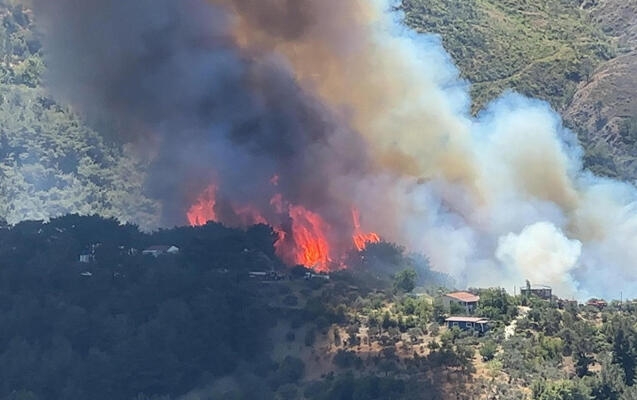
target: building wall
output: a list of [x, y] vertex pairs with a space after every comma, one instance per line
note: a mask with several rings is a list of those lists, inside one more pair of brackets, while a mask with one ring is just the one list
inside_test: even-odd
[[[552, 289], [548, 288], [541, 288], [533, 289], [533, 287], [530, 291], [530, 294], [536, 296], [543, 299], [551, 299], [552, 295]], [[524, 288], [520, 290], [523, 296], [528, 296], [529, 294], [529, 293], [528, 289]]]
[[482, 324], [478, 323], [464, 322], [447, 322], [447, 327], [450, 329], [454, 328], [452, 327], [457, 327], [462, 330], [473, 330], [471, 329], [481, 332], [486, 332], [489, 328], [487, 324], [482, 323]]
[[452, 303], [460, 305], [463, 308], [467, 314], [472, 314], [477, 306], [477, 302], [468, 302], [470, 303], [460, 301], [447, 296], [443, 296], [442, 299], [443, 304], [445, 309], [449, 312], [451, 309], [451, 305]]

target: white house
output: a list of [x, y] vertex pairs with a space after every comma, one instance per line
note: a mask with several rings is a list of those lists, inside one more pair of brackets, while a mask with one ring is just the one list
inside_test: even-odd
[[330, 280], [330, 276], [327, 274], [317, 274], [309, 272], [306, 272], [305, 277], [306, 280], [314, 279], [314, 278], [326, 280]]
[[142, 251], [142, 255], [151, 255], [155, 257], [158, 257], [162, 255], [171, 254], [179, 254], [179, 248], [175, 246], [161, 245], [154, 245]]
[[450, 311], [451, 304], [454, 303], [460, 305], [464, 309], [467, 314], [471, 314], [476, 309], [477, 305], [480, 298], [476, 295], [468, 292], [463, 291], [454, 292], [445, 294], [442, 298], [443, 303], [446, 309]]

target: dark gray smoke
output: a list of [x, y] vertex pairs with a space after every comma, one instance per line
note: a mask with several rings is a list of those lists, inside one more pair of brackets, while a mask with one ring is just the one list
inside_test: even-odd
[[[232, 36], [232, 18], [223, 7], [200, 0], [36, 0], [35, 10], [40, 23], [45, 27], [45, 52], [49, 67], [48, 84], [61, 100], [68, 102], [87, 115], [114, 121], [120, 129], [116, 134], [125, 142], [157, 143], [147, 191], [164, 204], [163, 221], [165, 225], [184, 224], [187, 207], [207, 185], [214, 183], [219, 187], [220, 211], [224, 201], [255, 206], [258, 210], [267, 210], [272, 196], [279, 192], [290, 202], [320, 213], [332, 227], [350, 226], [349, 205], [338, 199], [348, 199], [346, 185], [335, 187], [336, 177], [363, 175], [368, 163], [365, 144], [336, 114], [300, 87], [284, 59], [271, 52], [240, 49]], [[295, 24], [281, 24], [281, 35], [301, 35], [305, 26], [301, 2], [289, 2], [289, 15], [276, 12], [259, 16], [270, 27], [273, 19], [294, 15]], [[276, 188], [270, 181], [275, 174], [279, 177]], [[250, 7], [250, 1], [240, 1], [237, 5]]]
[[[234, 205], [251, 205], [276, 227], [289, 227], [289, 217], [269, 205], [274, 193], [321, 215], [332, 228], [328, 242], [350, 247], [353, 224], [350, 207], [359, 207], [363, 227], [416, 251], [425, 251], [435, 269], [450, 273], [469, 285], [521, 285], [525, 279], [550, 285], [563, 296], [608, 296], [623, 287], [625, 293], [637, 293], [637, 211], [637, 190], [633, 185], [597, 178], [581, 169], [580, 151], [558, 117], [547, 105], [511, 94], [494, 101], [476, 118], [469, 116], [469, 93], [438, 39], [406, 31], [399, 14], [391, 12], [394, 0], [85, 0], [36, 0], [36, 18], [46, 23], [45, 48], [50, 69], [49, 84], [59, 96], [87, 114], [113, 120], [122, 140], [142, 144], [150, 143], [154, 162], [147, 187], [164, 205], [164, 224], [185, 223], [184, 212], [210, 182], [218, 186], [217, 219], [242, 224]], [[278, 186], [269, 183], [278, 174]]]

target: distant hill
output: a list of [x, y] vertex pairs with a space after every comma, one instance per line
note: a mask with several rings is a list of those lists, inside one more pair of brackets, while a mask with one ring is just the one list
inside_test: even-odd
[[585, 165], [598, 174], [632, 180], [637, 179], [637, 160], [633, 148], [637, 132], [637, 102], [634, 95], [637, 91], [637, 54], [634, 49], [637, 42], [637, 0], [554, 0], [532, 1], [504, 0], [449, 1], [435, 0], [403, 0], [402, 7], [405, 12], [407, 24], [419, 31], [439, 33], [445, 46], [457, 64], [463, 76], [472, 82], [473, 111], [477, 112], [489, 101], [509, 88], [529, 96], [546, 100], [563, 115], [567, 124], [577, 132], [586, 151]]
[[[609, 153], [619, 176], [633, 180], [637, 178], [637, 161], [635, 150], [637, 136], [637, 0], [604, 0], [585, 5], [590, 18], [610, 37], [616, 49], [616, 57], [601, 64], [587, 81], [581, 83], [564, 114], [568, 121], [581, 130], [585, 135], [584, 139], [591, 149], [598, 148], [600, 153]], [[590, 150], [591, 156], [596, 152]]]

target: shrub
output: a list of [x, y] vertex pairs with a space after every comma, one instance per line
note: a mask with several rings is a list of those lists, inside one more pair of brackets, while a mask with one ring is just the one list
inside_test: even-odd
[[494, 358], [497, 351], [497, 345], [494, 341], [490, 340], [488, 340], [483, 343], [479, 351], [484, 361], [489, 361], [493, 359]]
[[361, 368], [363, 363], [361, 358], [356, 355], [353, 351], [339, 350], [333, 359], [333, 363], [340, 368], [350, 368], [354, 367], [358, 369]]

